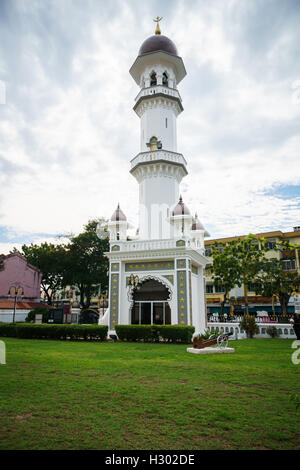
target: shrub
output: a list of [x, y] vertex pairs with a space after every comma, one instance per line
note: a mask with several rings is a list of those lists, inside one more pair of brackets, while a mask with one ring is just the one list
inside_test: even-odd
[[68, 339], [73, 340], [77, 339], [102, 341], [106, 339], [107, 335], [108, 327], [103, 325], [80, 325], [58, 324], [34, 324], [30, 323], [6, 324], [0, 324], [0, 336], [7, 337], [12, 337], [34, 339], [51, 339], [64, 340]]
[[205, 330], [205, 332], [201, 334], [196, 335], [197, 338], [205, 340], [209, 339], [210, 337], [214, 338], [212, 337], [216, 337], [220, 334], [217, 332], [213, 333], [209, 330]]
[[49, 314], [47, 309], [48, 308], [40, 306], [42, 307], [37, 307], [29, 312], [25, 320], [26, 322], [30, 322], [34, 323], [35, 321], [35, 315], [37, 314], [41, 314], [42, 316], [42, 323], [47, 323]]
[[254, 316], [245, 314], [242, 320], [239, 325], [242, 330], [245, 330], [248, 338], [253, 338], [254, 334], [260, 333], [259, 332], [259, 328], [257, 324], [256, 323], [255, 318]]
[[119, 339], [123, 341], [139, 341], [143, 340], [147, 342], [148, 341], [152, 342], [158, 340], [158, 336], [157, 327], [153, 325], [116, 325], [116, 333]]
[[162, 341], [176, 343], [191, 343], [192, 336], [194, 332], [194, 327], [190, 326], [172, 325], [116, 325], [116, 333], [118, 337], [121, 341], [133, 341], [156, 342], [160, 340]]
[[0, 337], [16, 337], [16, 324], [10, 323], [0, 323]]
[[278, 330], [275, 326], [268, 326], [270, 327], [266, 328], [266, 333], [270, 336], [272, 337], [270, 338], [275, 338], [280, 336], [280, 334]]
[[193, 334], [195, 330], [194, 326], [182, 325], [184, 326], [178, 325], [160, 325], [159, 328], [159, 335], [163, 341], [175, 343], [191, 343]]

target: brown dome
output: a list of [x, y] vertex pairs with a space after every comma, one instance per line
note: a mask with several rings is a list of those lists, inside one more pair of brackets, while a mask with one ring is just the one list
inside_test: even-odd
[[182, 196], [181, 195], [178, 203], [173, 210], [172, 214], [173, 216], [184, 215], [190, 215], [190, 212], [187, 206], [183, 203], [182, 198]]
[[114, 212], [111, 218], [111, 221], [126, 221], [127, 219], [125, 215], [121, 209], [120, 210], [120, 205], [118, 204], [117, 208]]
[[165, 36], [160, 34], [156, 34], [156, 35], [151, 36], [145, 40], [140, 48], [139, 53], [139, 55], [145, 54], [147, 53], [159, 51], [163, 51], [177, 56], [178, 52], [176, 47], [174, 43], [169, 38]]

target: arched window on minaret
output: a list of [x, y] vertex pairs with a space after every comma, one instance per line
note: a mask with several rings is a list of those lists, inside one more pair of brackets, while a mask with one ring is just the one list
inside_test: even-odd
[[150, 86], [154, 86], [157, 85], [157, 79], [156, 72], [153, 71], [150, 76]]
[[166, 72], [164, 72], [163, 75], [162, 80], [162, 84], [167, 87], [168, 87], [168, 76]]

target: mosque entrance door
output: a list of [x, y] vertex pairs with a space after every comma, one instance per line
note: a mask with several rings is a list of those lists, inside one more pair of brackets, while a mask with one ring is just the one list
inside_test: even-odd
[[161, 283], [155, 280], [147, 280], [136, 288], [133, 295], [134, 302], [131, 315], [131, 324], [171, 324], [171, 311], [168, 303], [169, 295], [168, 289]]

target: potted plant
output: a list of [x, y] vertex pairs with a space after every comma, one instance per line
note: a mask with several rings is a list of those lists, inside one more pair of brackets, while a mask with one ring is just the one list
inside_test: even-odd
[[253, 338], [254, 335], [258, 333], [259, 333], [259, 328], [255, 320], [255, 316], [247, 314], [245, 314], [242, 320], [239, 325], [241, 329], [245, 331], [247, 335], [247, 338]]

